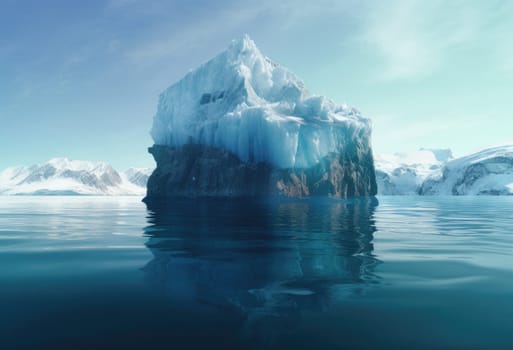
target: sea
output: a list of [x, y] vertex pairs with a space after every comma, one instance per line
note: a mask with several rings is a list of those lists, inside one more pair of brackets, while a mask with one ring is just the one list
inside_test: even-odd
[[0, 349], [432, 349], [513, 349], [513, 197], [387, 197], [348, 199], [313, 198], [297, 200], [275, 199], [180, 199], [144, 204], [139, 197], [38, 196], [2, 196], [0, 200]]

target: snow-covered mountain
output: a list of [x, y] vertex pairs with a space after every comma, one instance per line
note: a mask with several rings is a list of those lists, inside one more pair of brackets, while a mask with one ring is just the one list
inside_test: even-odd
[[425, 195], [513, 195], [513, 143], [484, 149], [469, 155], [457, 158], [453, 158], [450, 150], [436, 150], [422, 149], [416, 152], [408, 153], [400, 153], [392, 155], [375, 155], [376, 176], [378, 185], [378, 195], [412, 195], [416, 194]]
[[443, 167], [434, 172], [427, 178], [419, 189], [419, 193], [423, 195], [513, 195], [513, 143], [489, 148], [451, 161]]
[[417, 194], [425, 179], [434, 172], [440, 170], [446, 162], [452, 159], [452, 152], [448, 149], [420, 149], [419, 151], [407, 153], [398, 153], [391, 155], [375, 155], [376, 178], [378, 185], [378, 195], [413, 195]]
[[146, 191], [146, 182], [151, 170], [131, 168], [124, 173], [118, 173], [109, 163], [73, 160], [65, 158], [54, 158], [45, 163], [28, 166], [6, 168], [0, 175], [0, 194], [5, 195], [144, 195]]
[[247, 35], [241, 39], [233, 41], [226, 50], [188, 74], [161, 94], [151, 133], [155, 145], [149, 149], [157, 162], [157, 169], [150, 178], [148, 184], [148, 196], [206, 196], [275, 195], [295, 196], [322, 195], [339, 196], [374, 195], [376, 190], [374, 170], [370, 142], [372, 123], [355, 109], [337, 103], [325, 97], [310, 94], [298, 77], [263, 54]]
[[127, 180], [131, 183], [136, 185], [140, 187], [146, 188], [147, 183], [149, 178], [153, 171], [153, 169], [149, 168], [132, 168], [134, 167], [127, 169], [124, 173], [125, 176]]

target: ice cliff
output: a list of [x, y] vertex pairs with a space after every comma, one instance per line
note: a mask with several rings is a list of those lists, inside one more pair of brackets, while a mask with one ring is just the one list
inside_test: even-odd
[[296, 197], [312, 195], [328, 195], [340, 197], [376, 194], [376, 186], [372, 153], [370, 145], [371, 129], [370, 121], [355, 110], [326, 98], [309, 94], [302, 81], [289, 71], [263, 55], [250, 38], [246, 36], [240, 40], [232, 41], [227, 50], [188, 74], [161, 94], [151, 133], [155, 145], [149, 149], [158, 164], [148, 183], [148, 197], [185, 196], [227, 196], [275, 194]]

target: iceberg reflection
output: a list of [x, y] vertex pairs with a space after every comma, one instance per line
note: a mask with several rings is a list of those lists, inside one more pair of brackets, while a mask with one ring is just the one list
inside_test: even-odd
[[378, 203], [376, 199], [335, 200], [327, 199], [310, 199], [305, 201], [263, 200], [180, 199], [167, 204], [149, 203], [148, 226], [144, 229], [149, 241], [145, 243], [155, 257], [144, 267], [145, 277], [152, 288], [160, 290], [173, 301], [187, 306], [192, 311], [207, 307], [222, 311], [239, 313], [244, 320], [241, 331], [247, 337], [261, 343], [269, 342], [284, 329], [289, 330], [300, 321], [299, 312], [306, 310], [321, 311], [338, 300], [362, 293], [371, 285], [380, 282], [373, 270], [379, 262], [373, 255], [373, 235], [376, 230], [374, 212]]

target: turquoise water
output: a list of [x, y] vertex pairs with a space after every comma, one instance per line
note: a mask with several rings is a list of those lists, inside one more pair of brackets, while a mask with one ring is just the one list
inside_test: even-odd
[[170, 204], [145, 206], [139, 198], [83, 197], [0, 197], [0, 349], [111, 349], [115, 348], [236, 349], [513, 349], [513, 197], [382, 197], [377, 200], [344, 201], [321, 199], [298, 201], [252, 200], [177, 200]]

